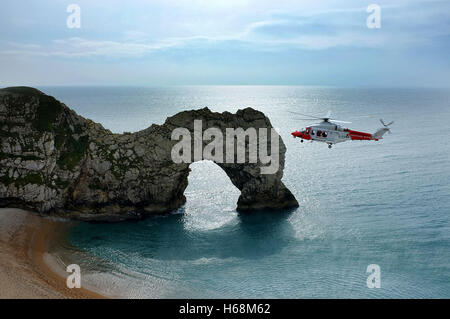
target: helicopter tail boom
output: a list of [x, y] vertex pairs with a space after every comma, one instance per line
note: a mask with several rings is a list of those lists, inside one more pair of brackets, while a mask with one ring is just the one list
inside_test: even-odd
[[373, 139], [382, 139], [384, 134], [389, 131], [389, 128], [384, 127], [379, 129], [373, 134]]
[[373, 137], [375, 140], [382, 139], [384, 134], [388, 132], [390, 133], [390, 129], [389, 126], [395, 122], [391, 121], [391, 122], [386, 124], [381, 118], [380, 121], [382, 123], [383, 127], [377, 130], [373, 135]]
[[358, 131], [350, 130], [350, 129], [348, 130], [351, 140], [371, 140], [373, 137], [373, 135], [369, 133]]

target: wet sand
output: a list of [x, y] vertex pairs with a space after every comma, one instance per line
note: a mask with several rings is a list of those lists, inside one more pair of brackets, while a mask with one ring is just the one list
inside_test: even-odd
[[44, 218], [23, 210], [8, 208], [0, 208], [0, 298], [30, 298], [34, 299], [75, 298], [79, 299], [104, 298], [104, 296], [84, 288], [76, 289], [69, 289], [66, 285], [66, 279], [62, 274], [53, 271], [58, 265], [47, 265], [51, 258], [44, 258], [48, 253], [48, 247], [53, 241], [60, 240], [68, 226], [66, 222], [58, 221]]

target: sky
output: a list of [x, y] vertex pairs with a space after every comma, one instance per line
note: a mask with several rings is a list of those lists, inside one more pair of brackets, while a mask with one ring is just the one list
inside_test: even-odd
[[[352, 87], [450, 87], [450, 1], [422, 0], [356, 0], [162, 0], [2, 0], [0, 6], [0, 87], [16, 85], [46, 86], [59, 85], [107, 85], [130, 86], [192, 85], [311, 85]], [[372, 12], [367, 12], [367, 6], [377, 4], [380, 8], [380, 28], [368, 28], [366, 21]], [[80, 7], [80, 28], [69, 28], [66, 21], [71, 14], [67, 9], [71, 3]]]

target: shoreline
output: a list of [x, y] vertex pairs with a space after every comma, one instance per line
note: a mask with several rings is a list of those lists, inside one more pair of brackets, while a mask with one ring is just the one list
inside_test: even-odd
[[30, 299], [103, 299], [107, 297], [83, 287], [79, 288], [69, 289], [66, 285], [66, 278], [54, 270], [58, 265], [49, 265], [49, 258], [45, 258], [48, 253], [49, 245], [56, 240], [60, 240], [68, 226], [67, 222], [57, 221], [34, 214], [24, 210], [12, 208], [0, 208], [0, 299]]

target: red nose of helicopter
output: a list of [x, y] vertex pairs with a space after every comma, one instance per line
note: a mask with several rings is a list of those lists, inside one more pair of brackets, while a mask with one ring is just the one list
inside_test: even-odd
[[296, 132], [292, 132], [291, 135], [295, 138], [299, 137], [300, 138], [303, 140], [304, 139], [309, 140], [310, 138], [309, 134], [305, 134], [307, 133], [304, 131], [294, 131]]

